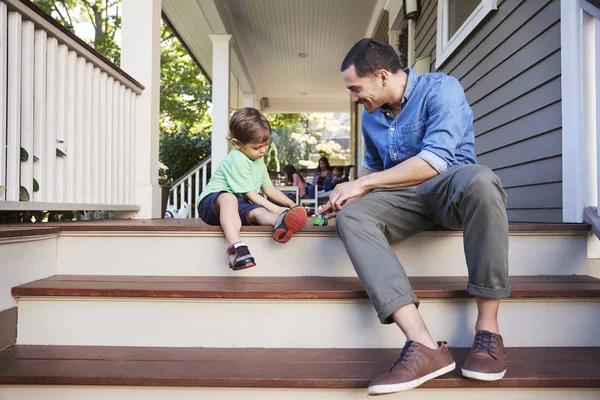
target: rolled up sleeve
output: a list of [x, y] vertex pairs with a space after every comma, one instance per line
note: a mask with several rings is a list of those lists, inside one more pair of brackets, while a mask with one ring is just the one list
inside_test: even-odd
[[377, 148], [372, 140], [363, 128], [363, 136], [365, 144], [365, 158], [363, 163], [363, 167], [374, 172], [378, 172], [383, 170], [383, 161], [377, 149]]
[[426, 131], [423, 139], [421, 151], [416, 155], [425, 161], [440, 173], [444, 172], [456, 164], [456, 151], [463, 144], [466, 131], [472, 130], [473, 118], [473, 113], [466, 100], [463, 88], [455, 78], [449, 78], [439, 82], [436, 86], [432, 87], [427, 103], [429, 117], [426, 122]]

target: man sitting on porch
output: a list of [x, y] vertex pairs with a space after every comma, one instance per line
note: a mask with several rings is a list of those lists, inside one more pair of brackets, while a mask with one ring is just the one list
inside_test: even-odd
[[474, 344], [461, 372], [465, 377], [483, 380], [500, 380], [505, 374], [505, 354], [497, 319], [499, 299], [510, 296], [508, 281], [508, 225], [506, 211], [506, 197], [498, 177], [487, 167], [478, 165], [474, 151], [473, 113], [466, 100], [463, 88], [456, 79], [441, 73], [419, 75], [412, 69], [402, 70], [395, 52], [387, 43], [372, 39], [362, 39], [350, 50], [341, 66], [343, 80], [353, 102], [364, 106], [362, 125], [365, 142], [365, 159], [359, 179], [337, 185], [328, 202], [320, 211], [329, 218], [337, 214], [336, 226], [355, 269], [375, 307], [382, 324], [395, 322], [405, 334], [407, 341], [398, 359], [390, 371], [374, 380], [368, 388], [369, 394], [383, 394], [410, 389], [454, 369], [455, 363], [445, 343], [433, 340], [417, 308], [419, 302], [413, 292], [404, 270], [390, 244], [407, 238], [436, 224], [455, 229], [463, 229], [465, 252], [468, 270], [468, 292], [475, 296], [478, 308]]

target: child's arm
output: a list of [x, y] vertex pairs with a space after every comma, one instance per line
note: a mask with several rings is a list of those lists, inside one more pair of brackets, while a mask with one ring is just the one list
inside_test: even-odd
[[[265, 207], [269, 211], [273, 213], [278, 215], [282, 213], [286, 210], [284, 207], [277, 206], [267, 199], [260, 195], [255, 191], [251, 191], [244, 194], [252, 203], [261, 205]], [[290, 200], [286, 197], [289, 203]], [[266, 187], [262, 190], [267, 189]], [[268, 196], [266, 192], [264, 193]]]
[[296, 203], [286, 196], [279, 190], [273, 186], [263, 187], [262, 190], [266, 194], [268, 198], [274, 200], [276, 203], [284, 205], [290, 208], [295, 207]]

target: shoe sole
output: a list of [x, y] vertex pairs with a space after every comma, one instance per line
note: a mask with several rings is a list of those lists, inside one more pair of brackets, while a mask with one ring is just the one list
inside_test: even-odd
[[456, 364], [453, 363], [428, 374], [420, 378], [410, 381], [396, 384], [380, 385], [368, 387], [368, 395], [372, 396], [388, 394], [408, 390], [417, 387], [430, 380], [445, 374], [452, 371], [456, 368]]
[[507, 370], [497, 373], [486, 373], [468, 370], [462, 369], [461, 367], [461, 372], [464, 377], [477, 380], [486, 381], [494, 381], [499, 380], [503, 378]]
[[273, 232], [273, 239], [280, 243], [285, 243], [289, 241], [293, 235], [303, 228], [306, 224], [307, 219], [307, 215], [306, 210], [302, 207], [296, 207], [289, 211], [288, 211], [279, 227]]
[[256, 266], [256, 263], [254, 262], [247, 262], [247, 263], [240, 267], [234, 267], [230, 265], [230, 269], [231, 269], [234, 271], [238, 271], [250, 268]]

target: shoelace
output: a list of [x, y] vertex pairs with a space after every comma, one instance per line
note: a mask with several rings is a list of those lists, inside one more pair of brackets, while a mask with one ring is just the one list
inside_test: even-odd
[[400, 363], [401, 364], [408, 361], [408, 360], [411, 356], [410, 354], [414, 352], [413, 347], [416, 347], [416, 344], [412, 341], [407, 341], [404, 346], [400, 354], [400, 355], [390, 370], [391, 371], [396, 365]]
[[493, 339], [493, 333], [488, 331], [481, 331], [477, 336], [477, 340], [475, 344], [476, 346], [475, 350], [481, 349], [490, 352], [495, 350], [495, 347], [492, 347], [492, 344], [495, 344], [495, 341], [491, 340]]

